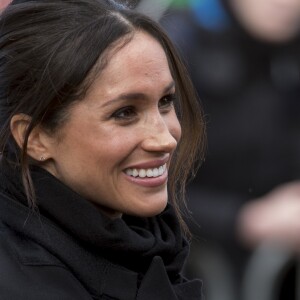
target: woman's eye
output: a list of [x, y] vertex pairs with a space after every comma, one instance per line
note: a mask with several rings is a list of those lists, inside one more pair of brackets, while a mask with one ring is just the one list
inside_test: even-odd
[[112, 117], [119, 120], [129, 120], [135, 117], [136, 116], [136, 112], [134, 108], [135, 107], [127, 106], [129, 107], [124, 107], [120, 109], [119, 109], [112, 114]]
[[167, 95], [161, 98], [159, 102], [159, 108], [163, 109], [167, 109], [171, 107], [173, 107], [174, 102], [176, 98], [176, 95], [174, 94], [170, 94], [168, 95]]

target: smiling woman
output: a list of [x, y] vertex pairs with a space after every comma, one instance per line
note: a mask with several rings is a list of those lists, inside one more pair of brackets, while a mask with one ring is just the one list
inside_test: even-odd
[[[27, 150], [32, 157], [38, 157], [42, 156], [46, 158], [42, 164], [49, 172], [86, 199], [92, 201], [103, 212], [115, 217], [123, 213], [139, 216], [153, 216], [163, 211], [166, 206], [168, 197], [167, 188], [168, 170], [172, 156], [180, 139], [181, 131], [171, 96], [175, 94], [175, 88], [164, 50], [156, 40], [147, 33], [137, 31], [128, 43], [116, 52], [89, 88], [83, 100], [73, 105], [68, 112], [68, 121], [61, 126], [58, 133], [49, 133], [40, 127], [38, 134], [32, 137], [29, 144], [34, 144]], [[15, 138], [21, 144], [23, 133], [18, 127], [24, 122], [24, 115], [15, 115], [12, 120], [12, 131]], [[153, 173], [157, 174], [154, 178]]]
[[6, 299], [162, 299], [201, 299], [201, 281], [189, 281], [180, 274], [188, 251], [185, 227], [180, 213], [184, 199], [184, 187], [195, 161], [202, 158], [204, 146], [204, 126], [201, 110], [186, 71], [168, 38], [155, 22], [142, 15], [108, 1], [86, 0], [75, 1], [69, 0], [37, 0], [12, 3], [0, 16], [0, 114], [1, 130], [0, 145], [2, 153], [0, 179], [0, 295]]

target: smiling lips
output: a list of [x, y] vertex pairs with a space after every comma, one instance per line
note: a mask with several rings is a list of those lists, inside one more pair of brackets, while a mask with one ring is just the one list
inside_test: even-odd
[[145, 169], [141, 168], [137, 169], [138, 168], [132, 168], [126, 169], [125, 173], [130, 176], [132, 177], [147, 178], [154, 178], [162, 176], [166, 171], [167, 168], [166, 163], [156, 168], [149, 168]]

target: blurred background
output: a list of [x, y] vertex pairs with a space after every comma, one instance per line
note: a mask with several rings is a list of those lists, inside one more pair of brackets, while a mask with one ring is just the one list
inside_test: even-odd
[[188, 206], [193, 215], [187, 221], [194, 236], [190, 260], [186, 271], [188, 276], [201, 276], [204, 280], [207, 300], [289, 300], [300, 299], [300, 282], [298, 260], [300, 249], [300, 28], [300, 0], [178, 0], [170, 2], [167, 10], [160, 16], [160, 22], [174, 41], [187, 65], [206, 115], [208, 142], [208, 152], [205, 161], [188, 189], [189, 199]]
[[[175, 44], [187, 66], [197, 91], [206, 116], [208, 136], [208, 150], [206, 159], [195, 178], [188, 187], [188, 207], [193, 216], [186, 219], [193, 235], [191, 253], [185, 272], [187, 277], [203, 277], [206, 300], [300, 300], [300, 266], [299, 262], [300, 246], [300, 0], [147, 0], [123, 1], [119, 2], [147, 14], [161, 23]], [[0, 0], [0, 10], [8, 4], [9, 0]]]

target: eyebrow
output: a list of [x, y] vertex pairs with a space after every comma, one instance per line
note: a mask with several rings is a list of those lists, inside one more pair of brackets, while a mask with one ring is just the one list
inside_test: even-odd
[[[121, 94], [115, 98], [112, 99], [108, 101], [102, 105], [102, 108], [105, 107], [112, 105], [116, 102], [118, 102], [124, 100], [130, 100], [145, 99], [148, 97], [143, 93], [123, 93]], [[173, 81], [163, 90], [163, 94], [165, 94], [169, 92], [175, 87], [175, 82]]]

